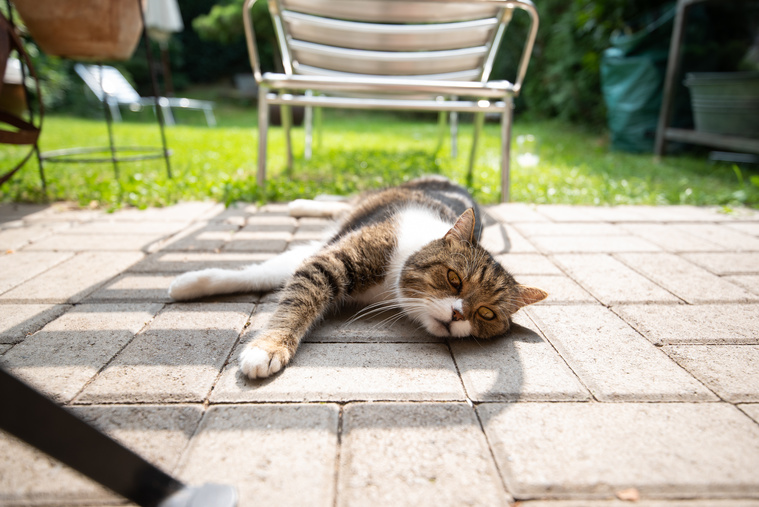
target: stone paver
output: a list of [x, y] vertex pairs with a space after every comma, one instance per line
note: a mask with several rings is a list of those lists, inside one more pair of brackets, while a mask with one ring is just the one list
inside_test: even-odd
[[[285, 249], [319, 238], [336, 223], [330, 219], [290, 217], [287, 204], [250, 205], [203, 202], [143, 210], [79, 210], [71, 205], [36, 206], [0, 204], [0, 365], [28, 381], [66, 407], [188, 484], [218, 482], [236, 486], [242, 507], [265, 504], [347, 506], [396, 504], [402, 506], [518, 505], [528, 507], [759, 507], [759, 242], [759, 213], [751, 210], [668, 206], [537, 206], [513, 202], [485, 208], [483, 243], [519, 282], [548, 290], [549, 299], [516, 313], [511, 333], [489, 340], [436, 338], [395, 312], [349, 309], [327, 317], [305, 338], [291, 365], [267, 380], [250, 381], [239, 372], [238, 352], [266, 326], [276, 309], [279, 292], [215, 296], [188, 303], [171, 302], [166, 293], [170, 282], [182, 272], [213, 267], [236, 269], [268, 260]], [[0, 431], [0, 505], [125, 505], [123, 500]]]
[[253, 401], [307, 401], [392, 400], [421, 401], [427, 400], [442, 401], [464, 399], [464, 392], [448, 347], [442, 344], [426, 343], [332, 343], [328, 344], [312, 343], [303, 343], [289, 366], [272, 379], [251, 381], [242, 375], [237, 362], [238, 350], [220, 378], [211, 396], [211, 402], [218, 403]]
[[486, 404], [477, 408], [508, 488], [518, 498], [563, 497], [610, 498], [619, 490], [635, 487], [643, 497], [695, 498], [754, 497], [759, 487], [759, 477], [755, 472], [759, 464], [759, 426], [731, 405], [717, 403], [623, 404], [581, 403], [516, 403], [512, 404]]
[[253, 309], [253, 304], [229, 303], [188, 303], [171, 306], [156, 317], [146, 329], [132, 340], [126, 348], [88, 385], [77, 399], [80, 403], [125, 402], [201, 402], [205, 399]]
[[46, 324], [59, 316], [72, 307], [67, 305], [43, 304], [2, 304], [0, 307], [0, 343], [17, 343], [23, 340], [29, 335], [35, 332], [41, 328]]
[[161, 308], [161, 304], [147, 303], [146, 304], [80, 305], [63, 315], [17, 345], [3, 357], [2, 362], [13, 374], [36, 386], [60, 402], [68, 402], [144, 327]]
[[616, 255], [620, 260], [632, 268], [657, 281], [657, 283], [689, 303], [706, 303], [718, 301], [748, 301], [757, 300], [756, 296], [733, 284], [716, 276], [684, 259], [673, 254], [640, 254], [627, 253]]
[[11, 254], [0, 255], [0, 294], [3, 293], [72, 257], [74, 253], [60, 252], [19, 252]]
[[348, 404], [343, 413], [343, 439], [341, 447], [338, 492], [338, 506], [415, 505], [457, 506], [464, 505], [496, 506], [507, 504], [507, 497], [474, 413], [467, 404], [395, 404], [374, 403], [370, 404]]
[[605, 401], [710, 401], [718, 399], [701, 384], [609, 310], [596, 305], [553, 306], [535, 306], [528, 310], [530, 316], [535, 318], [539, 328], [598, 400]]
[[606, 304], [641, 302], [669, 302], [676, 303], [681, 300], [649, 279], [634, 271], [609, 255], [603, 254], [565, 254], [553, 256], [553, 260], [583, 287], [600, 301]]
[[697, 253], [687, 254], [683, 256], [692, 262], [718, 275], [729, 275], [753, 273], [759, 273], [759, 253], [755, 252], [725, 252], [723, 253]]
[[549, 401], [586, 400], [590, 398], [589, 394], [550, 344], [546, 342], [536, 330], [534, 324], [521, 314], [518, 314], [517, 323], [511, 335], [491, 340], [457, 340], [450, 344], [465, 387], [468, 397], [475, 401]]
[[759, 346], [753, 345], [684, 345], [664, 347], [664, 351], [684, 368], [690, 372], [723, 399], [732, 403], [751, 402], [759, 402]]
[[[120, 504], [124, 501], [112, 493], [40, 452], [4, 433], [0, 433], [0, 454], [3, 458], [0, 462], [0, 505], [79, 505], [97, 503]], [[166, 471], [171, 472], [175, 469], [181, 455], [199, 424], [203, 407], [186, 405], [162, 406], [141, 405], [113, 407], [95, 406], [73, 408], [74, 414], [88, 422]]]
[[138, 252], [83, 252], [46, 271], [43, 276], [38, 276], [19, 285], [13, 289], [0, 295], [0, 301], [15, 302], [58, 303], [78, 303], [102, 284], [120, 273], [143, 258], [143, 254]]
[[236, 485], [240, 507], [259, 505], [296, 506], [311, 505], [328, 507], [334, 505], [335, 489], [335, 471], [338, 443], [338, 407], [334, 405], [295, 404], [273, 405], [251, 405], [211, 407], [204, 418], [180, 469], [179, 477], [192, 484], [212, 482]]
[[736, 344], [740, 343], [759, 344], [759, 304], [713, 304], [709, 305], [628, 305], [615, 307], [614, 310], [656, 345], [675, 344]]

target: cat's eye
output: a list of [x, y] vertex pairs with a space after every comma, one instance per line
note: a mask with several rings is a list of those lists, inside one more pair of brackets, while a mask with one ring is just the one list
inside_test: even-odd
[[490, 309], [484, 306], [481, 306], [477, 311], [480, 317], [484, 319], [485, 320], [491, 320], [495, 318], [495, 316], [494, 312]]
[[462, 283], [460, 278], [458, 274], [452, 270], [449, 270], [447, 276], [448, 281], [451, 285], [453, 288], [457, 289], [457, 290], [461, 288]]

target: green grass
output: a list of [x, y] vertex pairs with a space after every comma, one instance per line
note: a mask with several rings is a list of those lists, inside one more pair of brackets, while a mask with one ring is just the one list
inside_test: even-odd
[[[280, 128], [270, 129], [267, 185], [263, 190], [255, 184], [257, 149], [256, 111], [252, 108], [220, 102], [217, 111], [219, 127], [205, 128], [201, 112], [183, 112], [178, 119], [181, 124], [166, 129], [174, 178], [169, 180], [162, 160], [122, 163], [118, 180], [110, 164], [46, 164], [47, 196], [41, 190], [36, 161], [31, 162], [2, 188], [2, 201], [43, 202], [47, 199], [73, 201], [83, 205], [113, 209], [124, 206], [161, 206], [184, 200], [213, 199], [221, 202], [274, 200], [281, 201], [320, 194], [352, 194], [362, 190], [400, 183], [424, 174], [439, 173], [464, 183], [471, 138], [471, 119], [464, 117], [460, 129], [458, 158], [451, 158], [447, 136], [440, 147], [436, 118], [325, 110], [321, 138], [310, 161], [303, 160], [303, 128], [295, 128], [293, 138], [296, 162], [290, 175], [285, 170], [284, 137]], [[521, 202], [605, 205], [624, 204], [684, 204], [759, 207], [759, 172], [707, 161], [705, 155], [668, 157], [658, 162], [650, 155], [636, 155], [609, 151], [608, 140], [577, 127], [553, 121], [529, 122], [517, 119], [513, 136], [530, 133], [538, 138], [540, 163], [531, 169], [512, 164], [512, 200]], [[106, 146], [107, 134], [103, 119], [48, 116], [39, 143], [43, 151], [76, 146]], [[497, 124], [486, 124], [479, 148], [472, 190], [481, 203], [499, 202], [499, 129]], [[159, 131], [149, 111], [131, 116], [125, 111], [125, 117], [138, 120], [115, 124], [117, 145], [160, 146]], [[0, 144], [0, 167], [10, 167], [25, 149]]]

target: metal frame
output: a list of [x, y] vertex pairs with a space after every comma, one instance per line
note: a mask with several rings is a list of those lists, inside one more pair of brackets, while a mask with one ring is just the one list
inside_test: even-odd
[[[383, 0], [390, 7], [381, 15], [399, 13], [398, 19], [423, 20], [425, 8], [432, 3], [443, 13], [437, 21], [438, 30], [454, 29], [457, 21], [472, 23], [466, 18], [455, 18], [456, 8], [480, 10], [495, 9], [497, 24], [485, 46], [460, 49], [421, 49], [416, 55], [390, 51], [381, 51], [376, 47], [356, 51], [351, 48], [309, 45], [308, 41], [296, 43], [286, 29], [288, 12], [283, 9], [283, 1], [288, 2], [296, 11], [299, 0], [269, 0], [269, 10], [273, 20], [285, 73], [261, 73], [250, 10], [256, 0], [245, 0], [243, 18], [250, 61], [254, 76], [259, 85], [259, 155], [257, 181], [262, 187], [265, 183], [268, 121], [268, 105], [273, 104], [282, 106], [288, 156], [288, 168], [292, 167], [289, 106], [398, 110], [423, 110], [455, 113], [462, 112], [475, 112], [475, 129], [467, 176], [467, 181], [471, 183], [478, 138], [486, 112], [501, 114], [501, 201], [508, 201], [510, 190], [510, 148], [514, 98], [520, 92], [532, 51], [538, 27], [538, 14], [530, 0], [416, 0], [409, 2], [398, 0]], [[475, 75], [459, 70], [432, 71], [422, 75], [376, 75], [384, 72], [366, 73], [367, 65], [355, 72], [319, 68], [310, 64], [301, 64], [296, 57], [296, 52], [305, 48], [328, 58], [336, 56], [370, 55], [378, 61], [424, 62], [428, 56], [441, 56], [440, 62], [451, 56], [470, 56], [479, 62], [473, 66], [479, 69]], [[515, 9], [526, 11], [530, 18], [530, 27], [522, 51], [514, 82], [489, 80], [498, 47]], [[373, 11], [352, 15], [367, 18], [348, 21], [331, 19], [324, 20], [324, 26], [337, 26], [347, 29], [369, 22], [367, 32], [379, 33], [391, 40], [394, 27], [399, 31], [398, 38], [406, 34], [431, 30], [435, 23], [423, 26], [387, 23], [374, 17]], [[325, 0], [312, 0], [309, 13], [295, 13], [296, 18], [317, 16], [312, 11], [346, 9], [361, 10], [343, 1], [330, 4]], [[307, 124], [307, 141], [306, 154], [310, 153], [310, 125]], [[369, 2], [365, 4], [380, 5], [381, 1]], [[396, 67], [399, 74], [405, 73], [401, 67]]]
[[655, 154], [659, 157], [666, 155], [667, 141], [675, 141], [749, 153], [759, 153], [759, 140], [743, 137], [716, 134], [686, 129], [673, 128], [669, 127], [674, 106], [675, 81], [680, 71], [682, 55], [682, 46], [685, 34], [685, 25], [688, 9], [693, 5], [707, 0], [678, 0], [673, 32], [669, 50], [668, 64], [666, 72], [662, 104], [658, 121], [655, 144]]

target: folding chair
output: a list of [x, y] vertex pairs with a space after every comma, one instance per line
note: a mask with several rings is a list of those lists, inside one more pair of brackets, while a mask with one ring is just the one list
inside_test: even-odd
[[[121, 121], [120, 106], [128, 106], [130, 110], [137, 111], [146, 106], [156, 107], [156, 101], [155, 97], [141, 97], [119, 70], [111, 66], [89, 65], [77, 63], [74, 69], [99, 100], [107, 103], [113, 118], [117, 121]], [[213, 102], [186, 98], [158, 97], [157, 105], [162, 108], [167, 125], [175, 125], [172, 108], [203, 110], [208, 126], [215, 126], [216, 122], [213, 110]]]
[[[289, 166], [292, 159], [290, 136], [289, 106], [465, 112], [475, 112], [475, 130], [468, 171], [470, 183], [478, 138], [486, 112], [501, 115], [501, 199], [506, 202], [509, 197], [509, 159], [514, 97], [519, 93], [529, 61], [538, 26], [538, 15], [530, 0], [268, 0], [269, 10], [274, 22], [284, 73], [261, 73], [250, 10], [256, 0], [245, 0], [243, 16], [249, 55], [255, 78], [259, 85], [259, 137], [258, 184], [265, 183], [269, 103], [282, 105]], [[531, 24], [522, 45], [522, 52], [514, 82], [489, 80], [499, 44], [515, 10], [527, 11]], [[311, 133], [307, 130], [307, 150]]]

